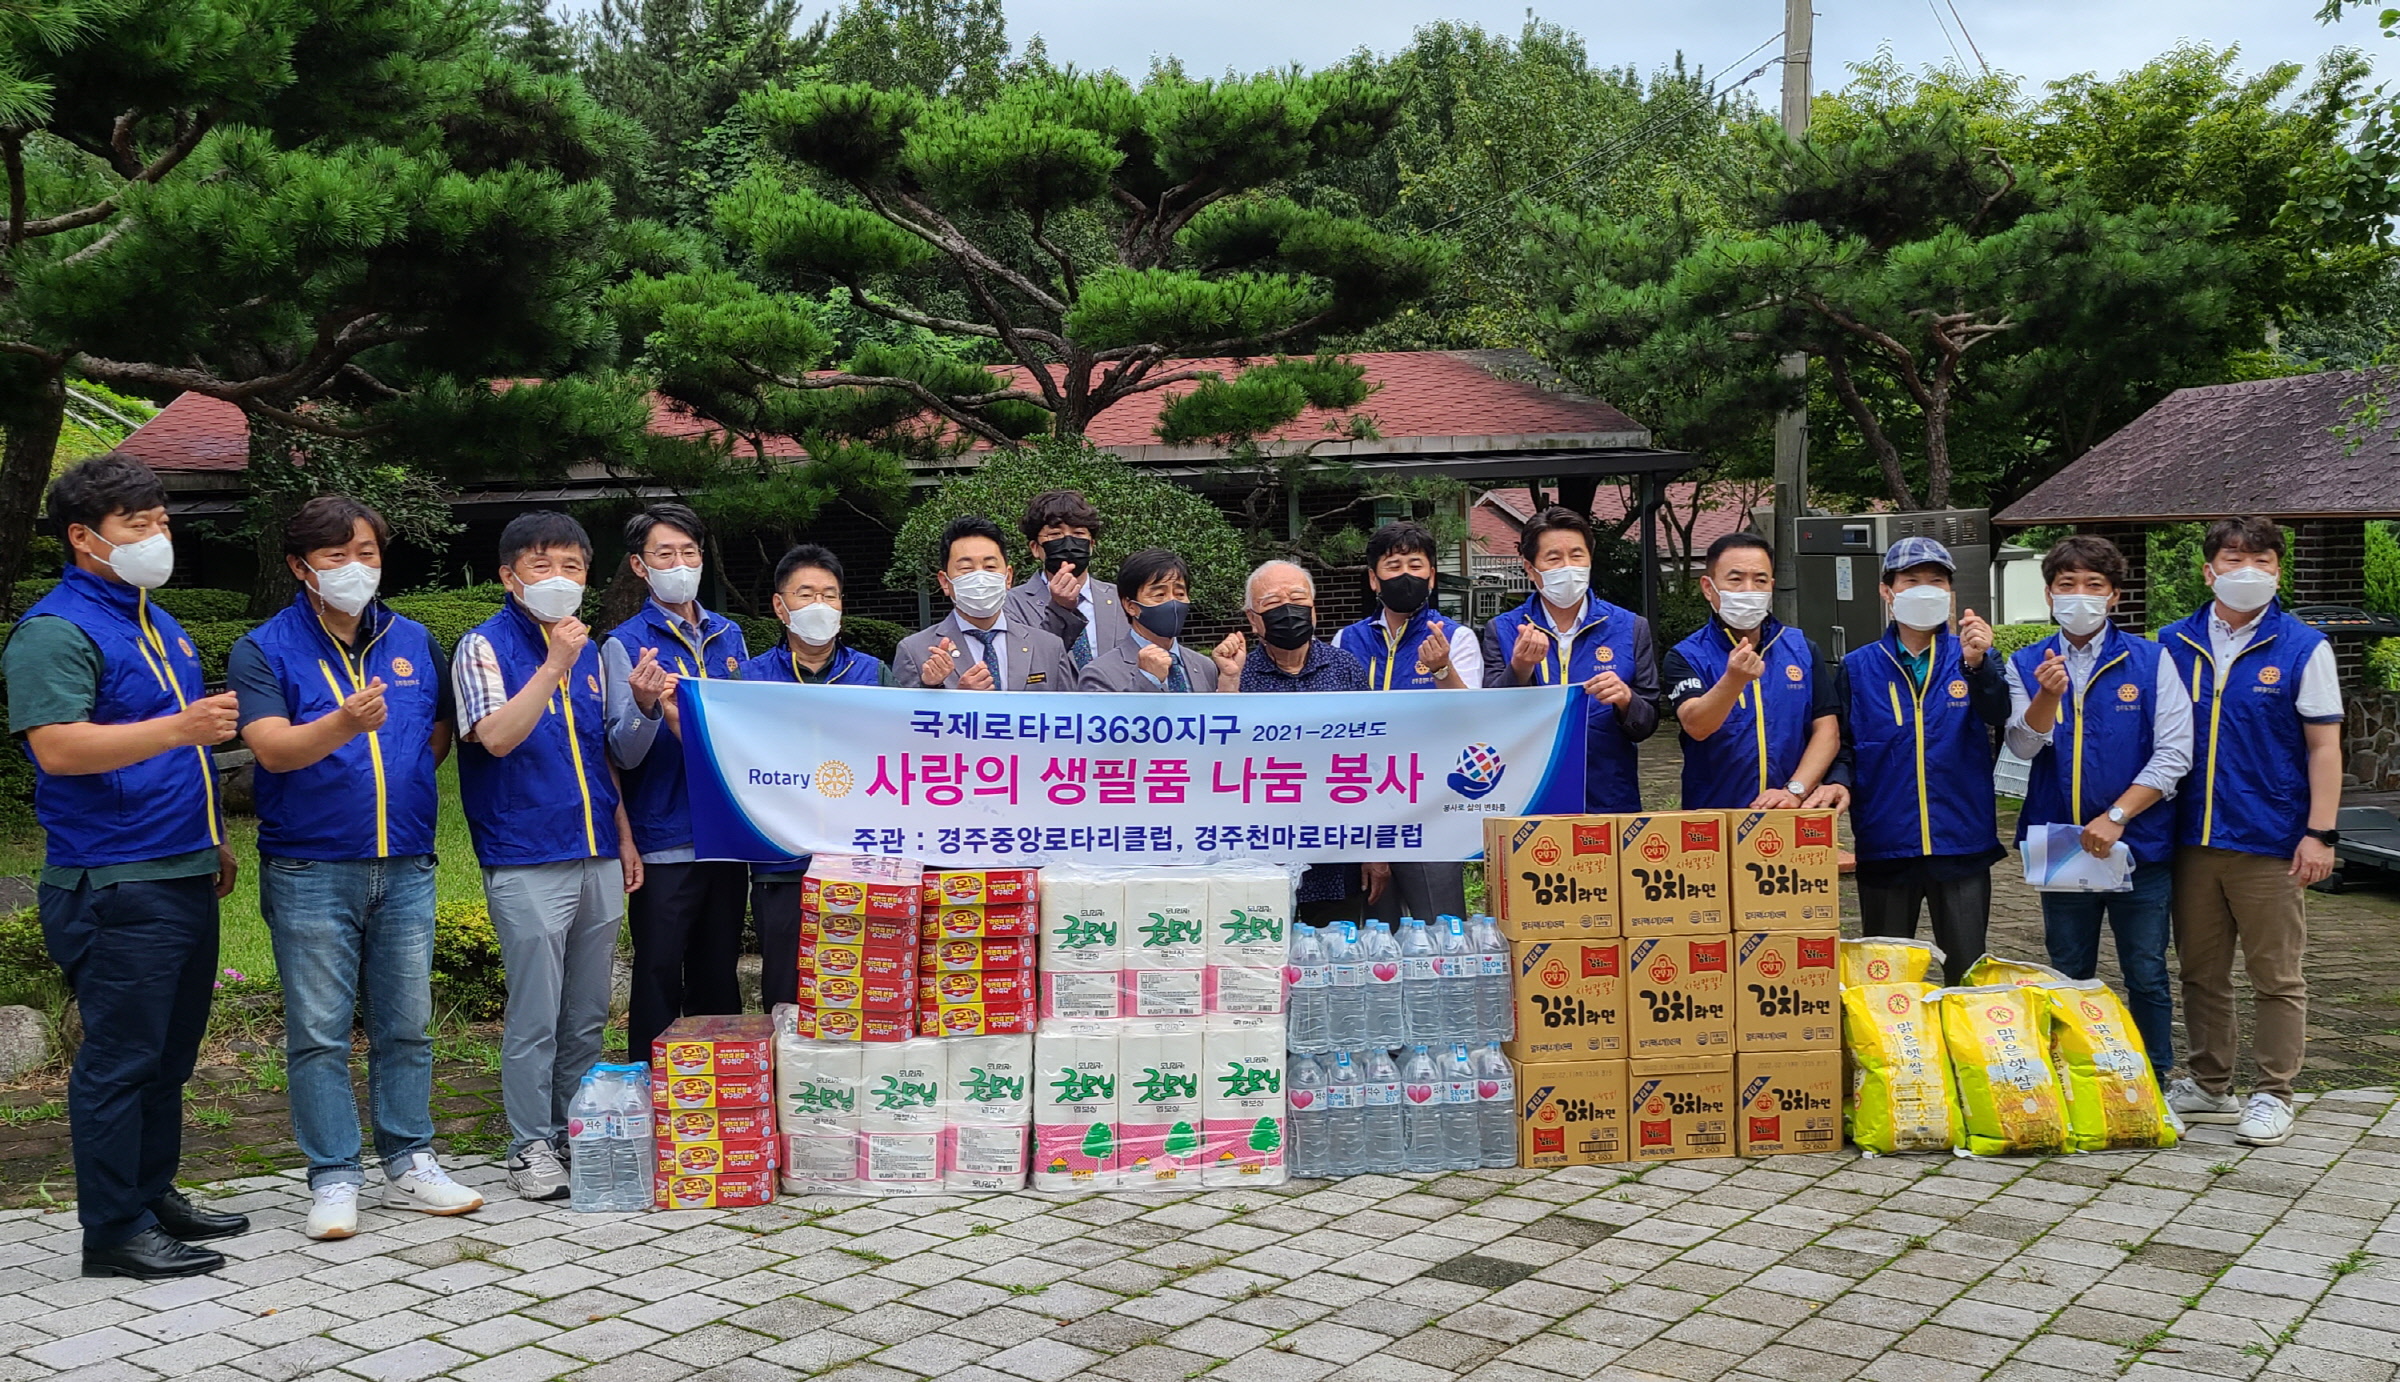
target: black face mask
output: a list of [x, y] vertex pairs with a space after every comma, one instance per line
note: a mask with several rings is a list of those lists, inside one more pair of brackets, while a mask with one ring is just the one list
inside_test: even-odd
[[1382, 579], [1378, 591], [1379, 600], [1386, 609], [1404, 615], [1412, 615], [1425, 606], [1431, 593], [1432, 583], [1427, 578], [1411, 574], [1403, 574]]
[[1063, 567], [1071, 566], [1077, 574], [1082, 574], [1088, 567], [1092, 553], [1092, 544], [1088, 539], [1066, 535], [1043, 543], [1045, 572], [1053, 574]]
[[1288, 651], [1303, 648], [1312, 640], [1314, 632], [1313, 611], [1311, 607], [1286, 603], [1266, 611], [1260, 615], [1265, 640], [1274, 647]]
[[1170, 640], [1178, 638], [1187, 621], [1190, 607], [1187, 601], [1163, 601], [1140, 609], [1133, 617], [1142, 627], [1159, 636]]

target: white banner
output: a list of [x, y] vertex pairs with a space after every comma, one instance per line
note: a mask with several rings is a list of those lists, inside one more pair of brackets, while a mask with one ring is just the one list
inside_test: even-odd
[[818, 852], [890, 854], [943, 864], [1198, 863], [1249, 857], [1282, 863], [1478, 859], [1484, 816], [1582, 811], [1585, 709], [1580, 688], [1268, 694], [1000, 693], [690, 679], [678, 685], [696, 844], [700, 857], [768, 862]]

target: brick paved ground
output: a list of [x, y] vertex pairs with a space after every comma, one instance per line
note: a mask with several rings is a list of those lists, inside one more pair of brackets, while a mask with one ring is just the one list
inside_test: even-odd
[[223, 1185], [219, 1205], [252, 1213], [254, 1232], [224, 1244], [237, 1261], [215, 1277], [149, 1286], [79, 1278], [72, 1219], [28, 1210], [0, 1216], [0, 1378], [421, 1379], [775, 1379], [822, 1373], [856, 1382], [1082, 1382], [1319, 1382], [1669, 1378], [1684, 1382], [2085, 1382], [2093, 1378], [2391, 1382], [2400, 1348], [2400, 1108], [2382, 1089], [2305, 1096], [2298, 1137], [2281, 1149], [2241, 1150], [2218, 1128], [2176, 1151], [2003, 1161], [1827, 1156], [1546, 1172], [1486, 1171], [1427, 1178], [1378, 1177], [1170, 1197], [1013, 1196], [874, 1202], [816, 1197], [755, 1210], [593, 1217], [510, 1199], [492, 1167], [463, 1168], [496, 1202], [459, 1220], [368, 1212], [362, 1237], [317, 1245], [296, 1233], [304, 1196], [295, 1174]]

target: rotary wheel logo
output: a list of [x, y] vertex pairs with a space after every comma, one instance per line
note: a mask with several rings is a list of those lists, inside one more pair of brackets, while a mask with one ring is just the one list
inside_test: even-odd
[[1965, 700], [1968, 695], [1968, 685], [1963, 679], [1954, 679], [1948, 685], [1948, 694], [1952, 700]]
[[2140, 690], [2136, 684], [2127, 683], [2120, 686], [2116, 693], [2117, 697], [2121, 702], [2130, 704], [2139, 700]]
[[839, 798], [848, 795], [855, 785], [854, 773], [846, 763], [836, 760], [829, 760], [819, 764], [815, 771], [815, 780], [821, 794], [828, 797]]
[[1797, 663], [1786, 664], [1785, 675], [1790, 682], [1799, 683], [1804, 679], [1804, 672]]
[[2281, 679], [2281, 669], [2273, 665], [2267, 665], [2260, 668], [2258, 676], [2259, 683], [2263, 685], [2276, 685]]
[[396, 676], [404, 678], [413, 676], [415, 670], [412, 663], [406, 657], [394, 656], [391, 660], [391, 668]]

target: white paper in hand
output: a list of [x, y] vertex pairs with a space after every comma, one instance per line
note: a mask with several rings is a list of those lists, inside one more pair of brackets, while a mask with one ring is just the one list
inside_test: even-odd
[[2107, 859], [2096, 858], [2081, 847], [2082, 828], [2071, 824], [2051, 824], [2030, 826], [2022, 846], [2026, 883], [2040, 891], [2083, 892], [2130, 892], [2134, 858], [2122, 840], [2115, 842]]

